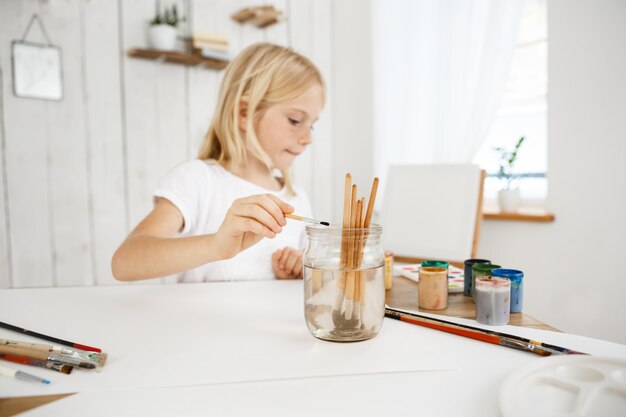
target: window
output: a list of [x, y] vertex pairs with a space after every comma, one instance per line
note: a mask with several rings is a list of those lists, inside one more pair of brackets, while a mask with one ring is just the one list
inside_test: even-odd
[[487, 139], [474, 161], [489, 173], [485, 186], [485, 200], [493, 200], [501, 186], [496, 176], [498, 169], [498, 159], [494, 147], [512, 148], [520, 136], [525, 136], [526, 140], [520, 149], [513, 171], [520, 178], [517, 180], [524, 202], [530, 205], [538, 205], [544, 201], [547, 194], [547, 180], [545, 176], [547, 167], [547, 0], [525, 0], [517, 38], [517, 42], [511, 63], [510, 71], [499, 109]]

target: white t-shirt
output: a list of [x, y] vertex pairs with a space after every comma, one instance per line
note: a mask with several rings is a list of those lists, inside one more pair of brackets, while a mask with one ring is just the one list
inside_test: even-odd
[[[179, 236], [191, 236], [214, 233], [218, 230], [234, 200], [240, 198], [258, 194], [273, 194], [295, 208], [295, 213], [302, 216], [311, 217], [310, 203], [303, 189], [294, 186], [296, 196], [290, 194], [284, 187], [279, 191], [268, 190], [245, 180], [229, 172], [214, 160], [192, 160], [179, 165], [166, 175], [158, 189], [154, 193], [154, 197], [166, 198], [178, 208], [184, 218], [184, 227]], [[182, 273], [178, 277], [179, 282], [225, 281], [237, 280], [266, 280], [275, 278], [272, 268], [271, 255], [277, 250], [287, 246], [303, 249], [306, 241], [304, 222], [287, 219], [287, 224], [274, 239], [266, 238], [228, 260], [212, 262]]]

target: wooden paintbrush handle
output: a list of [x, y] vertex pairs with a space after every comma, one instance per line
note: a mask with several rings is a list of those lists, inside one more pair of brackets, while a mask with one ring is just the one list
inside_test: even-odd
[[50, 354], [51, 349], [40, 349], [42, 348], [23, 346], [27, 344], [4, 344], [0, 339], [0, 354], [6, 355], [19, 356], [34, 359], [42, 360], [46, 360]]

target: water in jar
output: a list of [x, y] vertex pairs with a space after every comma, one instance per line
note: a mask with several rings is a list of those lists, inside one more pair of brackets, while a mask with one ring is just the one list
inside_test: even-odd
[[381, 327], [384, 314], [385, 299], [384, 278], [384, 265], [361, 269], [333, 269], [315, 268], [305, 265], [304, 270], [305, 296], [305, 318], [310, 331], [314, 336], [324, 340], [339, 341], [354, 341], [370, 339], [378, 333]]

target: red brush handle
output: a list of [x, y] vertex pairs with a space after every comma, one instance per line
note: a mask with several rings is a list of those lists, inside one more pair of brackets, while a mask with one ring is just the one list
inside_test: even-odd
[[500, 344], [500, 339], [496, 336], [480, 332], [473, 331], [466, 329], [446, 326], [437, 324], [430, 322], [412, 319], [405, 316], [401, 316], [400, 319], [402, 321], [438, 330], [462, 336], [481, 341], [498, 345]]

